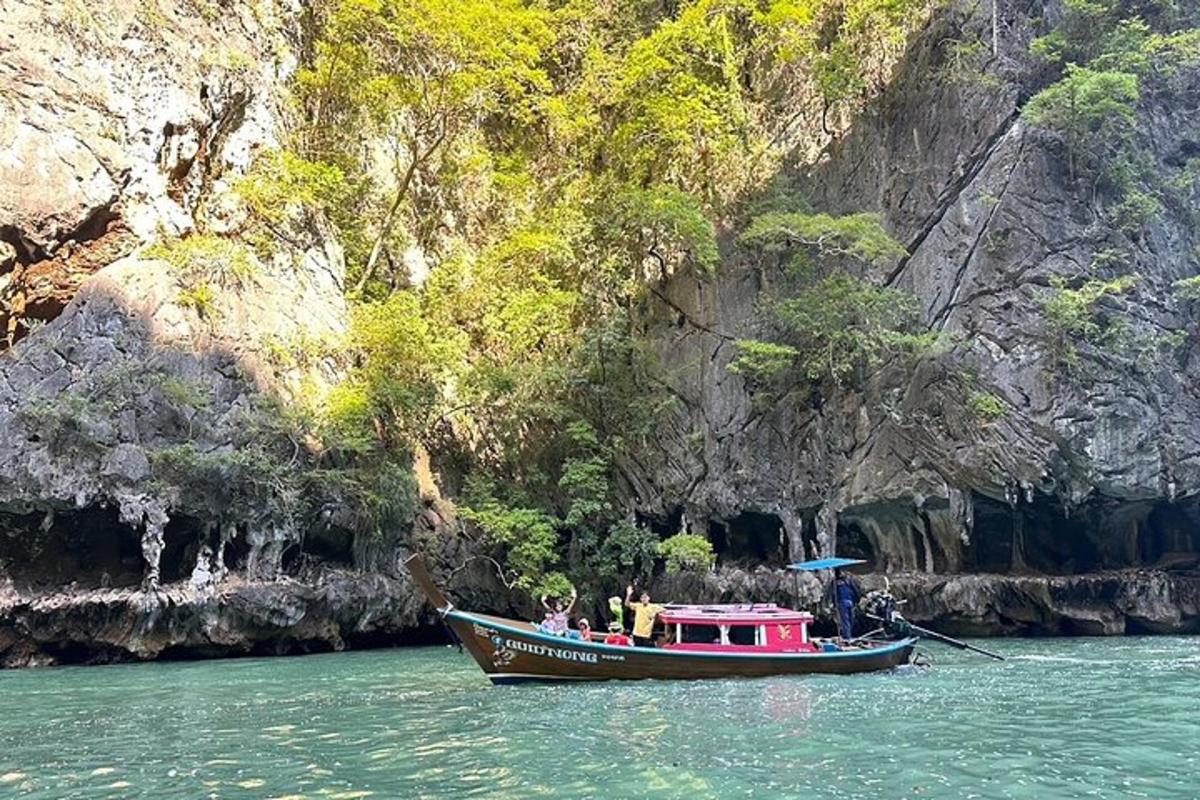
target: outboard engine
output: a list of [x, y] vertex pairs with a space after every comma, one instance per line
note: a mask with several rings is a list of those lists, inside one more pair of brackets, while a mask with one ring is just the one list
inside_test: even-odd
[[866, 615], [880, 624], [889, 637], [898, 638], [911, 635], [911, 626], [896, 609], [900, 603], [887, 589], [870, 591], [863, 600], [863, 606]]

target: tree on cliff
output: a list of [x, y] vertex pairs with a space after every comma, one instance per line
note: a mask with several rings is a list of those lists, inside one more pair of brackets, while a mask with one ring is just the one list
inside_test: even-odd
[[[347, 189], [331, 214], [344, 229], [352, 290], [360, 304], [354, 333], [355, 374], [338, 401], [347, 418], [374, 417], [374, 436], [390, 441], [396, 436], [458, 454], [478, 482], [469, 517], [514, 559], [528, 586], [559, 565], [564, 551], [576, 571], [585, 563], [639, 570], [657, 550], [631, 525], [616, 500], [622, 458], [652, 438], [654, 423], [675, 401], [638, 332], [639, 317], [668, 300], [659, 287], [678, 271], [709, 275], [718, 264], [717, 229], [744, 218], [746, 203], [772, 176], [814, 106], [827, 127], [883, 84], [892, 56], [930, 7], [924, 0], [693, 0], [660, 6], [635, 0], [595, 3], [590, 0], [321, 0], [314, 8], [317, 36], [311, 62], [301, 73], [296, 92], [309, 121], [297, 146], [300, 162], [326, 162], [343, 174]], [[843, 238], [850, 248], [895, 248], [885, 235]], [[411, 263], [431, 269], [412, 287]], [[512, 540], [522, 526], [530, 531], [528, 542]], [[865, 232], [865, 219], [840, 223]], [[550, 525], [515, 525], [536, 518]]]

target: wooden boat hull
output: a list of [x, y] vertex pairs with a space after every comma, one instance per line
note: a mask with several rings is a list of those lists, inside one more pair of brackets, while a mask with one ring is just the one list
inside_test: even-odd
[[887, 670], [908, 662], [917, 639], [912, 638], [855, 649], [826, 653], [715, 653], [618, 646], [584, 642], [538, 632], [528, 623], [451, 609], [444, 615], [445, 621], [494, 684], [506, 684], [536, 681], [587, 681], [656, 679], [669, 680], [690, 680], [808, 674], [847, 674]]

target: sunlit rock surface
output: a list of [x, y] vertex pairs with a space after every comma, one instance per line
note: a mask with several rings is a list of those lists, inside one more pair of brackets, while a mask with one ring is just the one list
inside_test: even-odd
[[[1199, 230], [1185, 209], [1168, 206], [1140, 232], [1120, 233], [1106, 222], [1112, 199], [1071, 188], [1059, 145], [1020, 122], [1018, 110], [1044, 79], [1025, 54], [1037, 20], [1058, 13], [1055, 2], [1001, 8], [999, 44], [979, 81], [948, 77], [945, 48], [974, 32], [990, 43], [990, 10], [964, 1], [939, 13], [902, 59], [893, 84], [819, 158], [802, 148], [779, 180], [783, 189], [829, 213], [877, 211], [910, 254], [871, 277], [919, 296], [926, 324], [948, 335], [946, 352], [911, 369], [894, 362], [831, 396], [801, 391], [764, 403], [729, 369], [736, 338], [759, 335], [764, 303], [787, 280], [756, 265], [729, 240], [716, 278], [676, 277], [642, 315], [678, 404], [645, 459], [621, 464], [626, 499], [664, 536], [685, 528], [707, 535], [718, 550], [719, 570], [705, 576], [665, 576], [652, 588], [660, 600], [796, 602], [797, 582], [779, 568], [789, 560], [829, 553], [861, 557], [891, 578], [911, 618], [959, 634], [1106, 634], [1197, 630], [1200, 432], [1193, 317], [1171, 297], [1171, 282], [1195, 273]], [[337, 364], [280, 365], [270, 354], [282, 341], [336, 337], [346, 326], [340, 250], [321, 219], [302, 220], [273, 258], [255, 258], [251, 278], [226, 285], [208, 308], [182, 301], [178, 272], [147, 245], [196, 230], [236, 232], [239, 212], [225, 200], [258, 152], [284, 139], [282, 86], [296, 66], [302, 3], [0, 1], [0, 483], [0, 666], [334, 649], [440, 635], [434, 621], [397, 564], [409, 544], [429, 551], [459, 604], [521, 616], [534, 613], [528, 598], [507, 590], [467, 537], [428, 535], [447, 528], [430, 479], [425, 514], [395, 541], [363, 544], [333, 525], [302, 525], [262, 498], [216, 501], [225, 494], [177, 485], [161, 469], [161, 454], [187, 441], [209, 453], [231, 453], [262, 401], [320, 388], [338, 379]], [[1167, 359], [1128, 359], [1086, 350], [1087, 370], [1067, 374], [1054, 359], [1040, 306], [1054, 276], [1074, 277], [1105, 249], [1120, 246], [1144, 281], [1136, 293], [1110, 302], [1138, 336], [1185, 330], [1191, 337]], [[1139, 148], [1168, 179], [1200, 153], [1200, 80], [1189, 72], [1170, 103], [1148, 91], [1139, 112]], [[992, 392], [1006, 408], [1003, 418], [982, 423], [963, 403], [972, 392]], [[820, 604], [825, 588], [812, 576], [799, 579], [799, 601]], [[585, 597], [585, 608], [600, 611], [605, 597]]]
[[[0, 10], [0, 247], [0, 387], [0, 664], [15, 665], [210, 653], [325, 649], [416, 626], [418, 608], [410, 585], [393, 577], [356, 572], [353, 544], [332, 531], [311, 536], [328, 558], [306, 552], [304, 531], [273, 498], [240, 495], [236, 486], [208, 493], [177, 484], [161, 465], [161, 456], [185, 444], [201, 454], [232, 453], [274, 398], [315, 391], [337, 379], [336, 363], [282, 364], [270, 354], [284, 343], [335, 338], [346, 328], [341, 251], [321, 219], [301, 220], [271, 257], [249, 254], [249, 269], [221, 286], [208, 303], [186, 302], [180, 271], [149, 246], [197, 230], [236, 232], [239, 213], [224, 201], [259, 151], [282, 141], [283, 83], [294, 69], [299, 3], [50, 3], [2, 0]], [[214, 484], [237, 479], [216, 474]]]

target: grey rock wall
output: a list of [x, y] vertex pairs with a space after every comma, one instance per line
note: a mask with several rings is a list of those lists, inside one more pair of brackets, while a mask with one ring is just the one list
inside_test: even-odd
[[[321, 356], [296, 364], [276, 357], [281, 347], [335, 340], [346, 330], [341, 249], [320, 218], [295, 217], [268, 257], [236, 244], [246, 218], [233, 190], [259, 151], [280, 146], [286, 134], [285, 83], [296, 67], [302, 3], [145, 2], [75, 3], [0, 0], [0, 402], [0, 665], [331, 648], [410, 630], [418, 624], [420, 605], [410, 585], [388, 573], [356, 570], [358, 548], [343, 531], [313, 527], [293, 513], [296, 497], [246, 485], [234, 459], [265, 436], [286, 453], [293, 445], [257, 428], [279, 401], [300, 400], [338, 380], [340, 366]], [[242, 274], [224, 277], [207, 304], [188, 302], [181, 270], [151, 245], [201, 231], [234, 242], [249, 261]], [[206, 481], [181, 480], [164, 457], [174, 453], [214, 464]]]
[[[1021, 121], [1018, 110], [1044, 78], [1025, 54], [1043, 5], [1005, 11], [1000, 51], [977, 80], [952, 80], [943, 73], [946, 46], [976, 31], [987, 42], [990, 22], [979, 10], [962, 3], [937, 18], [912, 47], [886, 95], [814, 163], [793, 165], [784, 177], [790, 192], [828, 213], [878, 212], [909, 254], [868, 277], [917, 295], [927, 327], [947, 334], [948, 347], [914, 366], [887, 363], [852, 388], [812, 390], [802, 382], [782, 398], [760, 402], [742, 378], [728, 371], [737, 338], [761, 335], [767, 300], [788, 291], [787, 278], [730, 243], [720, 276], [711, 282], [681, 275], [667, 288], [675, 309], [654, 309], [648, 323], [683, 411], [663, 429], [657, 459], [627, 466], [629, 494], [646, 512], [663, 517], [681, 506], [698, 526], [750, 509], [780, 516], [797, 552], [805, 526], [817, 528], [823, 550], [832, 550], [839, 519], [885, 528], [925, 527], [944, 549], [971, 536], [973, 499], [981, 495], [1016, 507], [1048, 497], [1067, 515], [1074, 509], [1111, 500], [1146, 503], [1183, 501], [1200, 493], [1200, 397], [1193, 339], [1156, 356], [1079, 344], [1081, 365], [1069, 371], [1060, 361], [1042, 308], [1055, 277], [1078, 280], [1105, 249], [1124, 252], [1120, 271], [1142, 274], [1135, 291], [1102, 304], [1101, 314], [1123, 318], [1134, 340], [1194, 329], [1193, 310], [1173, 296], [1172, 282], [1197, 273], [1194, 207], [1167, 206], [1141, 230], [1123, 233], [1110, 221], [1115, 199], [1069, 182], [1061, 142]], [[1139, 112], [1137, 148], [1166, 181], [1176, 177], [1200, 140], [1200, 78], [1194, 71], [1166, 86], [1148, 85]], [[995, 393], [1005, 408], [1004, 419], [988, 422], [975, 418], [965, 400], [974, 391]]]
[[[964, 587], [961, 606], [931, 599], [918, 616], [966, 632], [1122, 632], [1138, 614], [1153, 620], [1143, 630], [1194, 630], [1197, 620], [1194, 601], [1170, 608], [1176, 597], [1194, 597], [1200, 560], [1200, 408], [1193, 308], [1173, 295], [1173, 282], [1199, 273], [1195, 189], [1136, 230], [1121, 231], [1112, 220], [1116, 197], [1070, 178], [1062, 142], [1020, 119], [1020, 108], [1047, 78], [1027, 54], [1029, 41], [1059, 11], [1056, 3], [1001, 4], [1000, 41], [973, 78], [951, 73], [946, 49], [973, 36], [990, 45], [990, 9], [962, 2], [937, 15], [908, 51], [886, 93], [814, 162], [796, 159], [780, 178], [782, 187], [817, 210], [836, 214], [876, 211], [909, 254], [865, 276], [919, 297], [925, 326], [946, 335], [947, 346], [914, 366], [888, 362], [847, 389], [814, 388], [801, 380], [781, 397], [762, 397], [729, 369], [737, 340], [769, 333], [767, 303], [791, 289], [786, 275], [728, 241], [720, 274], [713, 280], [678, 275], [665, 290], [671, 303], [652, 306], [645, 319], [680, 411], [662, 427], [654, 452], [622, 465], [627, 495], [646, 516], [665, 521], [683, 517], [694, 532], [718, 536], [752, 512], [775, 520], [789, 547], [771, 563], [831, 553], [866, 557], [880, 570], [924, 575], [905, 586], [949, 599], [951, 587]], [[1200, 75], [1193, 69], [1168, 80], [1146, 82], [1138, 114], [1135, 150], [1166, 183], [1180, 177], [1200, 143]], [[1108, 348], [1080, 342], [1078, 366], [1065, 367], [1043, 309], [1054, 279], [1140, 273], [1135, 290], [1100, 303], [1099, 314], [1121, 320], [1134, 347]], [[975, 392], [994, 394], [1006, 410], [1001, 420], [984, 421], [973, 414], [966, 400]], [[1129, 611], [1130, 599], [1155, 586], [1173, 587], [1156, 612]], [[1147, 344], [1181, 332], [1184, 344], [1152, 352]], [[719, 580], [709, 599], [742, 597]], [[1091, 269], [1104, 252], [1121, 252], [1120, 263]], [[726, 553], [724, 573], [746, 563], [745, 554]], [[772, 578], [755, 586], [770, 595]]]

